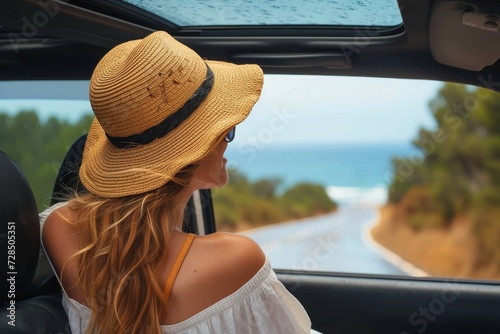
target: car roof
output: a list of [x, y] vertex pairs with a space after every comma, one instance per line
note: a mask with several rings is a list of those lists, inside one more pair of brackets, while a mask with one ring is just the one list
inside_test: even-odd
[[46, 8], [41, 5], [51, 3], [32, 0], [3, 0], [0, 5], [0, 80], [65, 79], [89, 79], [93, 69], [100, 58], [113, 46], [124, 41], [140, 38], [156, 30], [164, 30], [199, 53], [203, 58], [243, 63], [257, 63], [269, 74], [312, 74], [427, 79], [458, 82], [500, 90], [499, 32], [469, 26], [465, 13], [472, 11], [471, 22], [489, 20], [494, 23], [500, 12], [500, 4], [479, 0], [456, 1], [452, 0], [399, 0], [403, 24], [389, 27], [343, 26], [242, 26], [180, 27], [153, 14], [118, 1], [86, 1], [57, 2]]

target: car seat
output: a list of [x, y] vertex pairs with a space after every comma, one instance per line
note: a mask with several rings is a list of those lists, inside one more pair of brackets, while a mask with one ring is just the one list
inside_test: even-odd
[[12, 159], [0, 150], [0, 259], [1, 263], [0, 278], [1, 295], [0, 326], [0, 333], [27, 333], [31, 334], [70, 333], [67, 316], [61, 304], [61, 290], [41, 246], [40, 237], [40, 229], [37, 206], [31, 188], [23, 173]]
[[83, 152], [85, 145], [87, 134], [84, 134], [75, 141], [68, 150], [60, 166], [55, 182], [52, 194], [51, 206], [52, 205], [64, 200], [76, 192], [80, 194], [87, 191], [79, 179], [79, 171], [82, 159]]

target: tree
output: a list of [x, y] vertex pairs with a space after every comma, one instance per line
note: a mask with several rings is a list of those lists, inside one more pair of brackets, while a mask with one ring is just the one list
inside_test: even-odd
[[93, 117], [89, 115], [82, 116], [77, 122], [72, 123], [52, 117], [42, 122], [34, 110], [25, 110], [11, 116], [5, 113], [0, 113], [0, 149], [10, 156], [19, 166], [28, 180], [32, 189], [40, 211], [50, 204], [50, 199], [56, 176], [63, 158], [71, 144], [82, 134], [87, 132]]
[[436, 129], [421, 129], [412, 144], [419, 149], [423, 157], [422, 161], [408, 165], [408, 159], [394, 159], [393, 164], [393, 175], [389, 195], [389, 202], [406, 208], [406, 222], [415, 227], [421, 228], [446, 226], [456, 217], [462, 213], [471, 216], [482, 260], [496, 261], [500, 269], [500, 218], [495, 215], [500, 213], [500, 94], [481, 88], [474, 88], [463, 85], [447, 83], [438, 91], [437, 95], [428, 105], [437, 125]]

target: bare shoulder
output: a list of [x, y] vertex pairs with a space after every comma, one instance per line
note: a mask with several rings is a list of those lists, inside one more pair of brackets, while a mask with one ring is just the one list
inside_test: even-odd
[[60, 241], [66, 240], [66, 238], [74, 233], [75, 229], [74, 225], [70, 224], [72, 217], [72, 212], [65, 206], [63, 206], [50, 213], [51, 214], [47, 217], [43, 226], [42, 236], [45, 247], [57, 247]]
[[252, 279], [265, 263], [266, 257], [257, 243], [251, 239], [245, 236], [234, 234], [217, 232], [209, 235], [196, 237], [182, 266], [174, 285], [169, 303], [166, 324], [176, 323], [185, 320], [235, 292]]
[[43, 226], [42, 237], [44, 248], [49, 258], [57, 273], [61, 278], [62, 271], [63, 284], [67, 293], [73, 298], [81, 302], [85, 301], [81, 292], [75, 287], [78, 280], [76, 259], [71, 257], [78, 249], [79, 241], [76, 226], [71, 223], [74, 219], [74, 214], [68, 207], [64, 206], [55, 210], [47, 217]]
[[67, 210], [65, 206], [63, 206], [51, 212], [45, 219], [42, 229], [42, 237], [44, 241], [52, 238], [59, 228], [62, 222], [65, 218], [64, 212]]
[[76, 232], [75, 226], [70, 223], [73, 214], [65, 205], [55, 210], [47, 217], [43, 226], [42, 236], [42, 240], [44, 247], [57, 271], [59, 272], [65, 262], [72, 254], [77, 243]]
[[221, 259], [228, 263], [233, 261], [233, 264], [238, 266], [240, 264], [255, 269], [255, 272], [259, 270], [264, 264], [265, 260], [265, 256], [259, 245], [252, 239], [246, 236], [238, 234], [221, 232], [217, 232], [206, 236], [198, 237], [199, 242], [203, 248], [214, 256]]
[[266, 260], [265, 255], [260, 247], [255, 241], [248, 237], [241, 235], [229, 233], [218, 232], [209, 235], [197, 237], [196, 241], [193, 245], [193, 251], [197, 253], [196, 258], [200, 260], [198, 264], [201, 268], [206, 268], [206, 274], [210, 269], [211, 273], [210, 276], [217, 282], [224, 284], [231, 290], [235, 291], [253, 277], [262, 267]]

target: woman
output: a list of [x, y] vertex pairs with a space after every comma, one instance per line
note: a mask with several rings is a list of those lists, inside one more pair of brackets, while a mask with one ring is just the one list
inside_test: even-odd
[[262, 71], [255, 65], [239, 65], [205, 60], [164, 32], [156, 32], [143, 39], [124, 43], [111, 50], [97, 65], [90, 82], [90, 100], [96, 117], [89, 131], [80, 170], [80, 180], [89, 192], [46, 210], [41, 216], [43, 244], [64, 289], [63, 303], [73, 333], [302, 333], [310, 332], [310, 321], [303, 308], [278, 281], [259, 245], [243, 236], [224, 233], [196, 236], [181, 232], [184, 208], [193, 190], [220, 187], [226, 184], [228, 177], [223, 156], [228, 144], [234, 137], [235, 126], [246, 118], [260, 95], [263, 81]]

